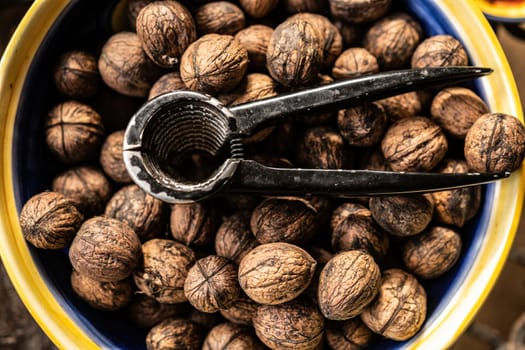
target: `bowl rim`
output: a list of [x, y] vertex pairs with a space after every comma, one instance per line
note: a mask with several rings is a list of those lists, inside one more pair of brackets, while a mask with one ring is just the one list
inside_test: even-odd
[[[43, 39], [55, 20], [70, 2], [66, 0], [36, 0], [18, 26], [0, 61], [0, 142], [2, 146], [0, 153], [0, 207], [0, 255], [9, 276], [18, 294], [36, 321], [53, 342], [60, 348], [71, 349], [97, 349], [104, 346], [95, 342], [85, 328], [79, 326], [55, 296], [53, 290], [47, 286], [36, 265], [19, 226], [12, 175], [12, 144], [17, 106], [31, 61]], [[487, 297], [502, 269], [511, 247], [520, 219], [525, 189], [525, 173], [523, 166], [510, 177], [495, 185], [496, 207], [492, 210], [488, 223], [490, 232], [495, 232], [484, 241], [477, 257], [464, 280], [464, 284], [431, 325], [425, 325], [416, 338], [406, 343], [405, 348], [421, 348], [429, 344], [434, 348], [447, 348], [464, 331]], [[451, 24], [467, 33], [463, 39], [467, 47], [492, 45], [494, 50], [469, 50], [473, 63], [493, 67], [496, 73], [482, 79], [485, 96], [491, 110], [515, 115], [523, 122], [521, 103], [514, 79], [504, 53], [492, 29], [475, 1], [443, 0], [434, 5], [449, 15]], [[497, 234], [504, 231], [508, 234]]]
[[486, 15], [488, 19], [493, 21], [500, 22], [521, 22], [525, 21], [525, 3], [512, 4], [502, 4], [494, 3], [489, 0], [476, 0], [477, 5], [481, 8], [482, 12]]

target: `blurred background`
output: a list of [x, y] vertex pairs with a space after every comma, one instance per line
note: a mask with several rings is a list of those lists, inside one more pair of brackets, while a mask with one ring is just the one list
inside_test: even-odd
[[[525, 349], [525, 290], [525, 215], [523, 215], [510, 256], [494, 288], [470, 327], [453, 346], [452, 350], [468, 349], [485, 350], [496, 349], [516, 350]], [[2, 309], [0, 313], [0, 350], [23, 349], [31, 349], [35, 350], [54, 349], [53, 345], [34, 322], [32, 318], [20, 301], [0, 263], [0, 298], [3, 302]], [[525, 25], [519, 24], [509, 25], [494, 24], [494, 28], [513, 70], [521, 97], [522, 104], [525, 105]], [[17, 24], [27, 10], [31, 2], [27, 0], [0, 0], [0, 54], [3, 52]]]

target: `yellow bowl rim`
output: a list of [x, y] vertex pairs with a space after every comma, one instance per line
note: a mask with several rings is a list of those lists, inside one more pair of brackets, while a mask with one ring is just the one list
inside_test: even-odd
[[504, 4], [506, 5], [492, 3], [490, 0], [476, 0], [477, 4], [486, 15], [496, 20], [521, 20], [525, 19], [525, 3], [511, 4]]
[[[0, 62], [0, 144], [4, 146], [0, 154], [0, 193], [5, 193], [0, 198], [0, 255], [10, 278], [22, 300], [42, 329], [60, 349], [99, 349], [102, 345], [94, 342], [66, 311], [66, 306], [59, 303], [54, 297], [53, 292], [46, 284], [32, 258], [19, 226], [12, 177], [12, 142], [17, 105], [31, 60], [55, 19], [68, 4], [69, 0], [36, 0], [16, 30]], [[432, 343], [432, 348], [447, 348], [464, 331], [490, 292], [506, 260], [519, 223], [525, 187], [525, 173], [521, 167], [509, 178], [497, 184], [495, 198], [506, 198], [497, 202], [488, 223], [489, 230], [494, 233], [487, 237], [462, 287], [433, 323], [424, 327], [417, 337], [408, 343], [406, 348], [416, 349]], [[453, 0], [442, 0], [438, 5], [444, 12], [451, 15], [450, 22], [467, 34], [462, 39], [467, 47], [472, 48], [474, 44], [484, 49], [477, 51], [469, 50], [474, 64], [494, 67], [495, 73], [481, 80], [491, 110], [516, 115], [523, 123], [523, 118], [519, 96], [509, 65], [495, 35], [474, 0], [461, 1]], [[487, 43], [491, 44], [494, 50], [486, 50]], [[457, 314], [467, 315], [458, 319]], [[507, 231], [507, 235], [497, 233]]]

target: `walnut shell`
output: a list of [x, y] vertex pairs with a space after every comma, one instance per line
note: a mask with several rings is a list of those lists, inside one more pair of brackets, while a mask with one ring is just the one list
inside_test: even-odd
[[368, 103], [359, 106], [342, 110], [339, 111], [337, 121], [338, 130], [343, 137], [350, 145], [358, 147], [368, 147], [377, 144], [381, 139], [387, 128], [387, 116], [382, 106], [377, 103]]
[[56, 192], [42, 192], [31, 197], [24, 205], [21, 211], [19, 220], [23, 235], [25, 239], [37, 248], [48, 249], [57, 249], [65, 247], [72, 241], [83, 221], [83, 216], [76, 207], [72, 201], [61, 194]]
[[429, 119], [425, 117], [417, 117], [400, 119], [390, 126], [386, 132], [381, 142], [381, 149], [388, 165], [395, 171], [428, 171], [435, 167], [444, 157], [448, 149], [448, 142], [441, 128]]
[[261, 18], [266, 16], [270, 14], [276, 7], [279, 1], [280, 0], [240, 0], [240, 5], [249, 16], [256, 18]]
[[178, 318], [172, 318], [165, 320], [153, 327], [148, 333], [146, 337], [146, 346], [148, 350], [166, 350], [175, 349], [196, 350], [200, 350], [204, 337], [204, 332], [199, 326], [189, 320]]
[[382, 106], [387, 115], [389, 121], [394, 122], [400, 119], [414, 117], [418, 115], [422, 112], [423, 108], [423, 103], [418, 92], [412, 91], [414, 92], [410, 92], [375, 101]]
[[301, 13], [305, 12], [310, 13], [326, 13], [328, 8], [328, 0], [283, 0], [284, 6], [288, 13]]
[[326, 331], [326, 337], [328, 345], [333, 349], [342, 350], [358, 350], [367, 348], [372, 338], [373, 332], [358, 318], [354, 318], [346, 321], [333, 321], [327, 324]]
[[220, 317], [219, 313], [208, 313], [200, 311], [194, 308], [193, 307], [188, 316], [188, 319], [198, 325], [202, 328], [208, 332], [214, 327], [222, 321]]
[[76, 271], [73, 271], [70, 278], [73, 291], [82, 299], [93, 308], [106, 311], [113, 311], [124, 308], [131, 300], [133, 293], [133, 283], [131, 279], [127, 278], [123, 280], [110, 282], [103, 282], [97, 281], [85, 275], [81, 274]]
[[194, 16], [198, 33], [202, 36], [208, 34], [214, 33], [219, 34], [235, 35], [240, 30], [245, 27], [245, 16], [243, 11], [236, 5], [227, 1], [212, 1], [200, 6], [195, 12]]
[[82, 99], [91, 97], [96, 94], [101, 79], [98, 70], [96, 57], [87, 51], [73, 50], [65, 53], [60, 57], [55, 67], [53, 76], [55, 85], [59, 92], [69, 97]]
[[377, 293], [380, 284], [381, 274], [379, 267], [374, 261], [371, 255], [363, 251], [355, 250], [351, 250], [342, 252], [334, 256], [323, 268], [320, 275], [318, 291], [318, 300], [320, 310], [325, 317], [332, 320], [346, 320], [354, 317], [360, 314], [363, 309], [373, 300]]
[[106, 175], [107, 175], [115, 182], [124, 184], [133, 182], [128, 172], [123, 159], [123, 154], [124, 130], [119, 130], [108, 135], [101, 148], [99, 159], [100, 164]]
[[318, 348], [322, 341], [324, 333], [324, 318], [318, 310], [316, 306], [302, 300], [295, 300], [293, 301], [279, 305], [263, 305], [259, 306], [253, 319], [253, 324], [258, 338], [267, 346], [272, 349], [278, 349], [285, 350], [289, 349], [300, 350], [313, 350]]
[[376, 58], [366, 49], [359, 47], [354, 47], [345, 50], [338, 56], [333, 65], [332, 72], [333, 77], [337, 79], [344, 79], [356, 77], [364, 74], [375, 73], [379, 71], [379, 66]]
[[69, 258], [74, 269], [80, 273], [100, 282], [110, 282], [122, 280], [130, 275], [138, 264], [140, 257], [140, 240], [133, 230], [125, 224], [115, 219], [101, 216], [97, 216], [85, 221], [80, 228], [71, 244], [69, 251]]
[[419, 44], [413, 53], [411, 60], [411, 64], [412, 68], [440, 67], [453, 66], [468, 66], [468, 56], [462, 44], [455, 38], [449, 35], [436, 35], [428, 38]]
[[170, 231], [173, 238], [178, 241], [187, 245], [204, 246], [213, 241], [216, 227], [216, 216], [214, 208], [204, 203], [197, 202], [189, 204], [174, 204], [171, 206], [170, 223]]
[[352, 202], [346, 202], [339, 205], [332, 213], [330, 220], [330, 228], [332, 233], [338, 225], [345, 220], [348, 216], [353, 215], [362, 215], [360, 214], [366, 215], [370, 212], [368, 208], [361, 204]]
[[104, 128], [101, 116], [91, 106], [75, 101], [67, 101], [57, 105], [48, 113], [45, 124], [45, 131], [46, 143], [50, 151], [61, 161], [67, 164], [77, 163], [87, 161], [96, 156], [102, 143], [104, 134]]
[[273, 32], [273, 28], [260, 24], [254, 24], [241, 30], [235, 34], [235, 39], [243, 46], [247, 49], [249, 60], [249, 67], [253, 70], [257, 70], [261, 71], [265, 69], [266, 63], [266, 56], [269, 43]]
[[131, 302], [128, 309], [128, 314], [132, 322], [136, 325], [142, 328], [150, 328], [159, 323], [169, 318], [182, 316], [187, 313], [188, 309], [190, 308], [188, 303], [170, 304], [160, 303], [153, 298], [142, 294], [136, 294], [134, 298]]
[[363, 36], [363, 27], [358, 24], [354, 24], [347, 22], [343, 20], [336, 20], [332, 23], [338, 28], [343, 40], [343, 47], [346, 48], [359, 46], [361, 40]]
[[490, 113], [482, 116], [474, 123], [468, 132], [465, 139], [464, 152], [465, 158], [470, 169], [480, 172], [511, 172], [519, 168], [525, 156], [525, 128], [518, 118], [510, 115], [499, 113]]
[[148, 101], [162, 94], [173, 91], [178, 90], [183, 90], [187, 89], [186, 86], [182, 80], [179, 72], [172, 72], [165, 74], [158, 79], [152, 86], [149, 92]]
[[149, 296], [154, 298], [161, 303], [179, 303], [187, 301], [183, 291], [184, 282], [190, 268], [196, 261], [195, 254], [191, 249], [182, 244], [172, 240], [155, 238], [146, 242], [142, 245], [142, 262], [134, 272], [133, 277], [136, 284], [140, 291]]
[[231, 323], [221, 323], [210, 330], [204, 341], [202, 348], [202, 350], [243, 350], [247, 349], [258, 350], [262, 350], [264, 347], [259, 341], [257, 337], [250, 332], [250, 329], [242, 326]]
[[231, 307], [241, 291], [237, 279], [237, 269], [235, 265], [225, 258], [214, 255], [210, 255], [197, 261], [190, 269], [184, 283], [184, 293], [190, 304], [200, 311], [211, 313]]
[[148, 194], [136, 185], [129, 185], [122, 188], [112, 196], [105, 208], [105, 215], [114, 218], [123, 222], [133, 229], [143, 242], [160, 234], [163, 228], [163, 202], [155, 198]]
[[245, 255], [259, 244], [254, 237], [250, 229], [250, 213], [246, 212], [239, 212], [229, 217], [224, 219], [217, 232], [215, 238], [215, 250], [217, 255], [227, 258], [238, 264]]
[[353, 23], [364, 23], [376, 20], [385, 15], [390, 9], [392, 1], [390, 0], [376, 0], [372, 1], [368, 0], [329, 0], [331, 14], [335, 17]]
[[417, 333], [426, 319], [427, 300], [425, 291], [414, 276], [400, 269], [384, 270], [378, 296], [361, 314], [361, 319], [372, 331], [390, 339], [401, 341], [409, 339]]
[[214, 93], [225, 92], [233, 89], [242, 79], [247, 69], [248, 61], [248, 53], [245, 47], [240, 44], [234, 37], [229, 35], [208, 34], [201, 37], [190, 45], [181, 58], [180, 74], [183, 81], [189, 89], [213, 94]]
[[252, 325], [252, 320], [255, 315], [257, 308], [260, 305], [248, 297], [245, 293], [241, 292], [238, 297], [229, 308], [223, 309], [220, 310], [221, 315], [226, 319], [231, 322], [236, 324], [245, 325]]
[[136, 32], [142, 43], [142, 47], [151, 60], [161, 67], [168, 68], [172, 68], [178, 65], [181, 56], [187, 48], [197, 37], [195, 24], [192, 15], [183, 5], [176, 1], [156, 1], [143, 7], [138, 15], [136, 22]]
[[415, 274], [420, 277], [427, 279], [437, 278], [451, 269], [459, 259], [461, 251], [462, 243], [460, 235], [454, 230], [446, 227], [435, 226], [427, 229], [422, 233], [407, 240], [402, 250], [402, 256], [406, 267]]
[[268, 243], [256, 247], [246, 254], [240, 263], [238, 271], [239, 284], [247, 295], [253, 300], [261, 304], [272, 304], [272, 305], [284, 303], [293, 299], [300, 295], [308, 286], [315, 272], [316, 262], [307, 252], [297, 246], [286, 243]]
[[320, 126], [307, 129], [298, 141], [297, 164], [305, 168], [330, 169], [342, 169], [345, 161], [344, 146], [344, 141], [342, 136], [334, 128], [327, 126]]
[[136, 28], [136, 20], [141, 10], [147, 5], [156, 0], [129, 0], [127, 3], [127, 7], [126, 11], [128, 22], [130, 26], [135, 32]]

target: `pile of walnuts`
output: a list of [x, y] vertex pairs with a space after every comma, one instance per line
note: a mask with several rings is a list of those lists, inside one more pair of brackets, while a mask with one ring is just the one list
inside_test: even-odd
[[[188, 89], [210, 94], [230, 106], [318, 84], [391, 69], [469, 65], [468, 56], [460, 42], [447, 34], [427, 37], [418, 21], [388, 0], [263, 0], [217, 1], [190, 8], [176, 1], [130, 0], [129, 7], [130, 31], [118, 32], [101, 42], [100, 52], [89, 52], [83, 48], [63, 53], [54, 70], [54, 82], [63, 99], [47, 113], [44, 130], [47, 149], [61, 165], [48, 190], [28, 199], [20, 214], [20, 223], [26, 240], [40, 249], [66, 249], [72, 266], [71, 285], [77, 296], [96, 309], [110, 311], [126, 309], [133, 324], [149, 330], [145, 341], [148, 349], [301, 349], [350, 349], [366, 347], [376, 336], [401, 341], [415, 336], [427, 317], [427, 298], [423, 281], [445, 275], [459, 259], [462, 248], [461, 229], [477, 214], [481, 199], [480, 186], [426, 194], [336, 200], [318, 197], [260, 197], [241, 194], [217, 197], [200, 203], [166, 205], [133, 184], [122, 160], [123, 129], [134, 111], [146, 100], [175, 89]], [[301, 116], [297, 121], [267, 127], [245, 140], [245, 155], [269, 166], [335, 169], [363, 169], [405, 171], [429, 171], [447, 173], [513, 171], [519, 167], [525, 154], [525, 129], [516, 117], [490, 112], [486, 104], [475, 92], [463, 85], [408, 93], [332, 113]], [[196, 168], [210, 165], [195, 157]]]

